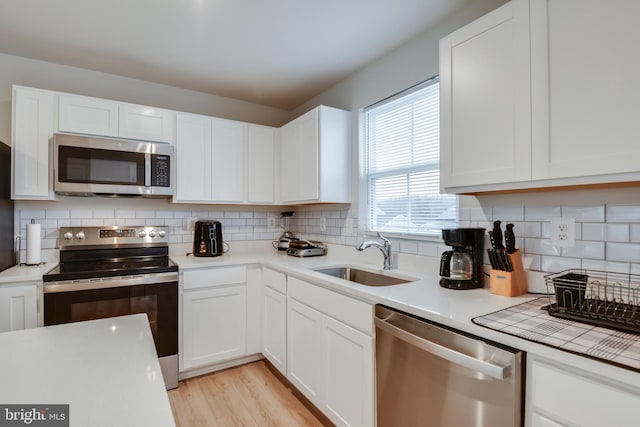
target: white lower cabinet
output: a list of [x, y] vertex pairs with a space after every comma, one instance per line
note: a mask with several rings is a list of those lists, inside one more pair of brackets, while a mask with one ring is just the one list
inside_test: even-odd
[[4, 285], [0, 286], [0, 332], [5, 332], [33, 328], [37, 326], [38, 317], [37, 300], [37, 290], [38, 286], [37, 282], [28, 282], [30, 283], [11, 285]]
[[337, 426], [374, 426], [374, 377], [372, 315], [371, 305], [289, 276], [287, 283], [288, 294], [287, 303], [287, 376], [294, 385]]
[[263, 280], [264, 284], [263, 293], [262, 350], [263, 355], [284, 375], [286, 375], [287, 369], [286, 362], [287, 358], [286, 351], [287, 321], [286, 278], [285, 274], [264, 267], [263, 272]]
[[530, 427], [550, 427], [567, 426], [594, 427], [637, 424], [637, 409], [640, 405], [640, 384], [634, 387], [613, 382], [592, 372], [588, 372], [566, 365], [551, 361], [529, 354], [527, 362], [525, 417], [525, 426]]
[[337, 425], [360, 426], [373, 426], [374, 413], [373, 395], [374, 385], [373, 338], [329, 317], [324, 316], [323, 320], [322, 333], [324, 372], [325, 408], [329, 416]]
[[308, 399], [318, 406], [322, 401], [322, 364], [322, 314], [315, 310], [293, 299], [288, 299], [288, 332], [287, 336], [288, 352], [288, 378]]
[[182, 320], [182, 335], [181, 370], [187, 370], [217, 363], [246, 355], [247, 341], [247, 291], [246, 266], [197, 270], [188, 270], [183, 273]]

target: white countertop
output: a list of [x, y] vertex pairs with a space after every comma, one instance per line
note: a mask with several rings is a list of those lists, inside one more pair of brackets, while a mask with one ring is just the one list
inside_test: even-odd
[[58, 256], [57, 251], [47, 250], [42, 252], [42, 264], [31, 266], [25, 264], [17, 265], [0, 272], [0, 286], [4, 285], [19, 284], [25, 282], [41, 281], [43, 275], [54, 268], [58, 265]]
[[0, 404], [70, 404], [70, 426], [175, 426], [174, 421], [146, 314], [126, 316], [1, 333], [0, 334]]

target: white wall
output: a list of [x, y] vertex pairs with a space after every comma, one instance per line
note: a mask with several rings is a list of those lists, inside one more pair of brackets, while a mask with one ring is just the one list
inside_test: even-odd
[[189, 90], [94, 71], [0, 53], [0, 140], [10, 145], [11, 99], [11, 88], [13, 84], [84, 95], [182, 111], [273, 126], [280, 126], [286, 122], [289, 116], [287, 111], [265, 106]]

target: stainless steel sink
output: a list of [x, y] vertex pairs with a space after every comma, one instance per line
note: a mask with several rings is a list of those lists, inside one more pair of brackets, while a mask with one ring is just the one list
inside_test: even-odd
[[368, 286], [388, 286], [411, 282], [410, 280], [363, 270], [351, 267], [333, 267], [331, 268], [327, 268], [315, 269], [315, 271], [353, 282]]

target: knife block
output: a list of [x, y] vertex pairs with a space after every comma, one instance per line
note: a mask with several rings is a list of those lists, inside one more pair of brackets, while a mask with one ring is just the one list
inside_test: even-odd
[[517, 250], [512, 254], [508, 254], [513, 268], [512, 272], [492, 269], [490, 276], [490, 293], [511, 297], [522, 295], [528, 292], [525, 270], [523, 266], [521, 252]]

